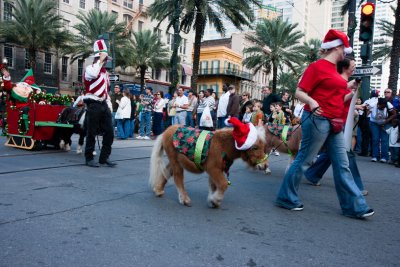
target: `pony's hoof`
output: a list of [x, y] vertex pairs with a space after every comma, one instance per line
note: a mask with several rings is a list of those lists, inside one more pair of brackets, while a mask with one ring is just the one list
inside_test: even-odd
[[221, 206], [213, 201], [208, 201], [208, 205], [211, 209], [212, 208], [216, 209], [220, 207]]
[[83, 147], [79, 146], [78, 145], [76, 153], [78, 154], [82, 154], [83, 152], [82, 148]]
[[154, 190], [155, 196], [158, 197], [163, 197], [163, 196], [165, 192], [163, 191], [158, 191]]
[[98, 155], [97, 154], [96, 150], [95, 152], [94, 150], [92, 154], [94, 155], [92, 156], [94, 156]]
[[265, 170], [265, 174], [267, 175], [271, 175], [272, 171], [268, 168], [266, 169]]
[[65, 144], [64, 140], [61, 140], [59, 144], [60, 149], [64, 150], [63, 149], [65, 148]]
[[68, 144], [66, 144], [64, 149], [66, 150], [64, 151], [70, 151], [71, 149], [70, 145]]
[[184, 205], [185, 206], [191, 207], [191, 199], [189, 197], [183, 198], [180, 196], [179, 195], [179, 200], [180, 204]]

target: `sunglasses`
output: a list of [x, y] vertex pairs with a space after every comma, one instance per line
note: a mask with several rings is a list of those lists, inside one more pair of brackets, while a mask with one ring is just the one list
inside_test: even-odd
[[390, 91], [386, 91], [383, 93], [392, 93]]

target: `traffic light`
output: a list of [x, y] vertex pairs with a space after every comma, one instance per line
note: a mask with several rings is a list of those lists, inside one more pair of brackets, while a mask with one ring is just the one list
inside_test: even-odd
[[362, 5], [361, 9], [360, 30], [359, 40], [365, 42], [372, 41], [373, 35], [373, 30], [375, 11], [375, 4], [369, 2]]

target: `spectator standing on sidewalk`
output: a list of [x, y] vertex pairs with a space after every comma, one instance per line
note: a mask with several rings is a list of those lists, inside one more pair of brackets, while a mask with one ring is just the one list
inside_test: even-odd
[[229, 85], [228, 84], [224, 84], [222, 90], [223, 88], [223, 93], [220, 98], [218, 103], [217, 112], [217, 129], [220, 129], [226, 127], [225, 122], [225, 121], [227, 117], [227, 109], [230, 97]]
[[176, 111], [175, 124], [179, 124], [185, 126], [186, 124], [187, 109], [189, 105], [189, 103], [188, 98], [184, 95], [184, 91], [183, 88], [180, 88], [176, 91], [178, 92], [178, 96], [176, 98], [174, 105], [176, 109]]
[[276, 103], [281, 101], [281, 98], [276, 94], [272, 93], [272, 88], [271, 90], [268, 86], [264, 86], [262, 89], [262, 92], [264, 96], [263, 101], [263, 111], [265, 115], [269, 118], [271, 117], [271, 111], [270, 107], [272, 103]]
[[141, 113], [140, 126], [139, 135], [136, 139], [141, 139], [150, 140], [151, 131], [151, 127], [152, 113], [154, 106], [154, 97], [152, 94], [152, 90], [153, 90], [150, 86], [145, 89], [146, 92], [141, 101], [142, 109]]
[[[118, 108], [118, 103], [121, 99], [123, 96], [123, 94], [121, 92], [120, 87], [119, 85], [115, 85], [114, 88], [114, 92], [111, 96], [112, 112], [112, 123], [113, 127], [117, 127], [117, 122], [115, 118], [115, 115]], [[118, 136], [118, 131], [117, 134]]]
[[236, 91], [236, 87], [234, 85], [230, 85], [229, 88], [230, 95], [229, 96], [229, 101], [227, 107], [227, 116], [230, 117], [234, 117], [239, 118], [240, 106], [240, 98]]
[[190, 127], [194, 127], [195, 125], [195, 123], [193, 117], [193, 112], [197, 106], [197, 97], [195, 93], [191, 90], [188, 93], [188, 98], [189, 104], [187, 110], [186, 125]]
[[389, 148], [391, 156], [390, 162], [391, 164], [395, 164], [396, 167], [400, 167], [400, 157], [399, 159], [400, 153], [400, 139], [399, 130], [400, 124], [398, 119], [393, 119], [391, 123], [393, 125], [388, 129], [386, 131], [389, 136]]

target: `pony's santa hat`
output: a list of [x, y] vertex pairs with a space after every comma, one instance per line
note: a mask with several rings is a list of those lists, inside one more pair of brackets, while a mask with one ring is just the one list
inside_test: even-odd
[[[107, 53], [108, 55], [108, 50], [106, 45], [104, 39], [99, 39], [94, 42], [93, 48], [94, 54], [90, 57], [100, 57], [100, 53]], [[112, 58], [108, 56], [107, 59], [107, 60], [111, 60]]]
[[346, 54], [350, 54], [352, 52], [352, 48], [350, 47], [349, 40], [348, 36], [344, 33], [338, 30], [332, 29], [330, 29], [326, 35], [321, 45], [322, 50], [323, 49], [329, 49], [342, 45], [344, 45], [344, 51]]
[[235, 147], [239, 150], [246, 150], [248, 149], [257, 141], [258, 135], [257, 129], [255, 127], [252, 123], [243, 124], [241, 121], [234, 117], [233, 117], [226, 120], [225, 119], [225, 124], [228, 126], [233, 126], [234, 128], [232, 134], [235, 140]]

